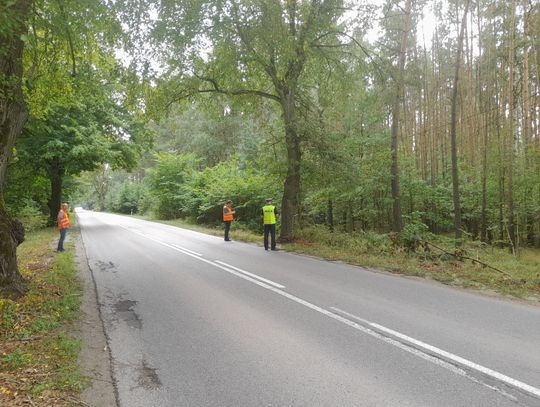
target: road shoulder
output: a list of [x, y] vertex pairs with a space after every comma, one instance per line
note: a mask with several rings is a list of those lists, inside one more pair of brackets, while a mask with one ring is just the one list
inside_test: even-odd
[[95, 283], [88, 262], [84, 245], [80, 231], [77, 232], [75, 241], [77, 269], [83, 290], [81, 301], [81, 317], [77, 329], [77, 336], [81, 341], [81, 350], [79, 358], [79, 362], [82, 374], [88, 378], [90, 382], [89, 387], [81, 393], [81, 398], [84, 402], [93, 407], [110, 407], [117, 406], [117, 401], [110, 360], [110, 354], [97, 299]]

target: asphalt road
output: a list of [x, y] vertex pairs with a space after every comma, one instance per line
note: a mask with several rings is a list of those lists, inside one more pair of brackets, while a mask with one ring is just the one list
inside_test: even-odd
[[429, 282], [281, 252], [265, 252], [263, 248], [173, 227], [117, 215], [80, 211], [78, 215], [88, 262], [93, 274], [110, 349], [119, 405], [123, 407], [208, 406], [224, 407], [263, 406], [540, 406], [540, 307], [478, 295]]

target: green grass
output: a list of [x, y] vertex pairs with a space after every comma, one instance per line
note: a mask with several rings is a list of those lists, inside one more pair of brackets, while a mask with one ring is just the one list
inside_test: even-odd
[[87, 380], [81, 375], [78, 365], [78, 359], [81, 343], [69, 334], [69, 324], [80, 317], [80, 306], [81, 286], [77, 278], [72, 243], [66, 242], [66, 252], [58, 254], [53, 251], [58, 238], [58, 232], [53, 228], [36, 231], [28, 234], [25, 241], [18, 249], [18, 260], [21, 273], [28, 282], [29, 290], [25, 296], [16, 301], [8, 300], [0, 300], [0, 362], [0, 404], [2, 404], [2, 395], [15, 405], [19, 400], [23, 400], [27, 397], [37, 397], [43, 405], [71, 405], [79, 392], [87, 385]]
[[33, 360], [32, 354], [27, 353], [20, 349], [16, 349], [15, 351], [0, 358], [0, 361], [4, 364], [9, 368], [14, 369], [21, 369], [25, 367], [30, 365]]
[[[519, 256], [515, 257], [506, 250], [484, 245], [477, 242], [465, 242], [462, 247], [466, 256], [477, 259], [506, 273], [501, 273], [468, 260], [461, 261], [455, 257], [431, 247], [427, 252], [421, 249], [411, 254], [400, 247], [395, 247], [387, 236], [368, 233], [347, 234], [343, 233], [329, 233], [322, 228], [309, 228], [297, 234], [299, 242], [292, 245], [292, 251], [316, 255], [327, 259], [344, 261], [352, 264], [385, 270], [396, 273], [433, 279], [442, 283], [469, 288], [493, 290], [501, 294], [521, 298], [540, 300], [540, 250], [521, 249]], [[449, 252], [453, 252], [453, 240], [438, 236], [431, 238], [435, 244]]]

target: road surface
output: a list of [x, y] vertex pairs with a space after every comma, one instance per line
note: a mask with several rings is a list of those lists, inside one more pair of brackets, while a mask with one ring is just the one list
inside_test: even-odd
[[121, 407], [210, 406], [222, 407], [263, 406], [540, 406], [540, 307], [482, 296], [430, 282], [366, 270], [356, 267], [282, 252], [265, 252], [263, 248], [178, 228], [128, 217], [80, 210], [78, 216], [89, 266], [92, 271], [111, 353], [118, 402]]

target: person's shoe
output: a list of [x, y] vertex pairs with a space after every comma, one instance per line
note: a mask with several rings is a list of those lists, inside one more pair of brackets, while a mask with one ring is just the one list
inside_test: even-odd
[[224, 240], [230, 242], [228, 241], [233, 241], [230, 239], [224, 239]]
[[270, 250], [275, 251], [279, 251], [279, 249], [277, 248], [273, 248]]

